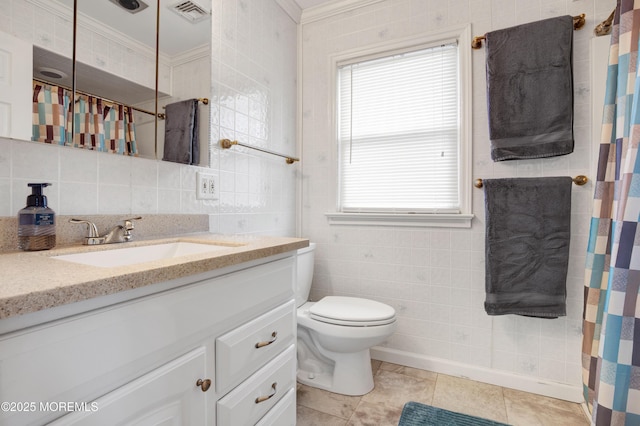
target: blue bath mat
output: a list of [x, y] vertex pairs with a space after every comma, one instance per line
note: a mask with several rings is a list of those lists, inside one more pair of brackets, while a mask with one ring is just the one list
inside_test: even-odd
[[399, 426], [508, 426], [503, 423], [463, 414], [414, 402], [407, 402], [404, 407], [399, 422]]

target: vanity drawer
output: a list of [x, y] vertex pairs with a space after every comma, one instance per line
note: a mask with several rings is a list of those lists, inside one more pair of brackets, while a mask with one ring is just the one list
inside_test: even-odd
[[224, 393], [248, 377], [288, 346], [294, 343], [295, 337], [295, 301], [292, 300], [284, 304], [216, 339], [216, 388], [218, 393]]
[[217, 402], [217, 425], [254, 425], [282, 399], [288, 391], [295, 388], [296, 353], [295, 345], [291, 345], [283, 352], [248, 379], [237, 387], [231, 392]]
[[255, 426], [296, 426], [296, 390], [292, 388], [286, 394]]

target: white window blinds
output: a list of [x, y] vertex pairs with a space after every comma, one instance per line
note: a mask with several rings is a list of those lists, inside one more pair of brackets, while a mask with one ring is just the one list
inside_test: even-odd
[[338, 70], [338, 130], [340, 165], [340, 210], [344, 212], [439, 213], [460, 213], [459, 178], [459, 87], [457, 43], [451, 44], [340, 66]]

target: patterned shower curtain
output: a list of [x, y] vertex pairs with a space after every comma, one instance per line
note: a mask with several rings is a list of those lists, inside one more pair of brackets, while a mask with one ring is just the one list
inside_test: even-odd
[[105, 107], [104, 114], [104, 141], [106, 145], [106, 151], [113, 153], [132, 155], [137, 155], [137, 149], [135, 133], [135, 126], [133, 114], [131, 109], [122, 105], [114, 104]]
[[100, 151], [105, 151], [104, 112], [103, 104], [101, 99], [96, 97], [83, 95], [77, 95], [74, 117], [74, 129], [73, 146], [79, 148], [83, 148]]
[[[75, 110], [72, 114], [70, 104], [71, 92], [63, 88], [34, 82], [33, 109], [33, 140], [46, 143], [50, 143], [137, 157], [138, 152], [136, 141], [134, 117], [131, 108], [96, 97], [80, 94], [76, 96]], [[74, 134], [71, 138], [71, 120], [73, 120]]]
[[640, 25], [640, 4], [634, 5], [634, 0], [618, 0], [612, 33], [598, 168], [591, 225], [586, 262], [582, 360], [584, 397], [592, 411], [592, 425], [640, 425], [640, 225], [640, 159], [637, 154], [640, 137], [640, 84], [638, 48]]
[[33, 99], [32, 140], [51, 144], [66, 145], [69, 137], [67, 130], [67, 125], [69, 118], [69, 96], [66, 90], [60, 87], [45, 85], [34, 82], [33, 87]]

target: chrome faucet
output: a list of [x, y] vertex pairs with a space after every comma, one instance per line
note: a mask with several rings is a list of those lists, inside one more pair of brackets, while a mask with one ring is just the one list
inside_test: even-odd
[[88, 234], [84, 241], [84, 245], [96, 245], [116, 243], [121, 243], [130, 241], [133, 237], [131, 232], [134, 228], [133, 220], [139, 220], [143, 217], [136, 217], [124, 220], [124, 224], [116, 226], [104, 236], [100, 236], [95, 223], [86, 220], [78, 219], [70, 219], [69, 223], [82, 223], [87, 224]]

